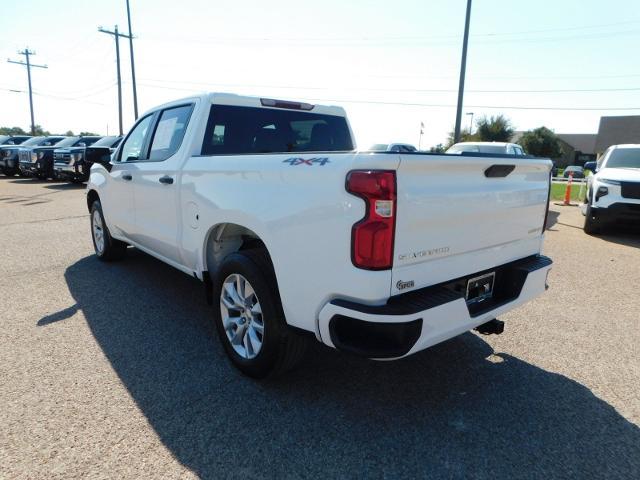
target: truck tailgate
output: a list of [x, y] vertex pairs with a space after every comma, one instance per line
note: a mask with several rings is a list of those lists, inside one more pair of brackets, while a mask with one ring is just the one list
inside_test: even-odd
[[[550, 161], [541, 159], [440, 155], [413, 155], [402, 155], [397, 174], [397, 210], [391, 294], [396, 294], [450, 280], [494, 267], [530, 255], [539, 253], [548, 198]], [[491, 167], [497, 176], [488, 176], [484, 173]]]

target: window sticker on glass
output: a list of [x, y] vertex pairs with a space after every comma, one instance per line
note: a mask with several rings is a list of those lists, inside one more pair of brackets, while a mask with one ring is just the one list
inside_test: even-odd
[[167, 149], [170, 147], [172, 138], [178, 118], [176, 117], [169, 117], [171, 118], [162, 119], [158, 124], [155, 135], [153, 143], [153, 150], [159, 150]]

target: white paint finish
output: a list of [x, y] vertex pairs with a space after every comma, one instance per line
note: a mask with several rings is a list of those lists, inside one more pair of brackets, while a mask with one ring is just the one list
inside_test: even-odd
[[[88, 187], [100, 193], [108, 225], [116, 222], [128, 227], [115, 232], [117, 238], [127, 241], [188, 274], [200, 275], [208, 268], [206, 247], [211, 230], [222, 224], [236, 224], [255, 233], [265, 244], [273, 261], [286, 319], [289, 324], [314, 332], [319, 336], [318, 321], [320, 311], [331, 299], [342, 298], [372, 305], [384, 304], [395, 291], [395, 279], [414, 280], [417, 288], [488, 268], [539, 252], [542, 238], [538, 229], [542, 226], [550, 162], [525, 159], [466, 158], [461, 156], [405, 155], [370, 153], [311, 153], [199, 156], [211, 103], [260, 107], [260, 99], [224, 94], [207, 94], [202, 97], [176, 101], [159, 107], [153, 111], [190, 102], [196, 103], [183, 143], [175, 156], [162, 162], [136, 162], [129, 165], [116, 164], [110, 174], [100, 166], [94, 168]], [[364, 202], [345, 191], [345, 177], [352, 169], [385, 169], [398, 171], [398, 203], [395, 254], [448, 246], [435, 260], [407, 260], [390, 271], [369, 271], [356, 268], [351, 264], [351, 228], [364, 214]], [[482, 173], [485, 168], [495, 163], [516, 163], [518, 168], [506, 178], [488, 180]], [[329, 162], [295, 165], [283, 161], [293, 157], [327, 157]], [[312, 112], [344, 115], [342, 108], [316, 106]], [[123, 169], [129, 169], [134, 178], [130, 185], [117, 182]], [[174, 176], [174, 185], [162, 185], [158, 180], [165, 175]]]
[[[414, 281], [414, 289], [420, 288], [539, 253], [549, 185], [550, 161], [508, 158], [401, 155], [401, 162], [397, 175], [398, 198], [392, 293], [398, 293], [395, 285], [397, 281]], [[486, 178], [483, 171], [495, 164], [516, 165], [516, 169], [504, 178]]]
[[123, 179], [122, 175], [132, 175], [132, 164], [115, 165], [110, 172], [98, 164], [94, 164], [91, 169], [90, 178], [86, 189], [95, 189], [100, 197], [106, 223], [111, 233], [116, 235], [129, 236], [135, 231], [135, 200], [132, 182]]
[[415, 344], [405, 356], [415, 353], [454, 337], [472, 329], [531, 300], [545, 291], [546, 280], [547, 274], [551, 267], [546, 267], [529, 274], [518, 298], [500, 307], [476, 317], [471, 317], [463, 298], [412, 315], [376, 315], [359, 312], [327, 303], [319, 313], [319, 329], [321, 341], [328, 346], [336, 348], [330, 337], [329, 322], [334, 315], [343, 315], [369, 322], [404, 323], [419, 319], [423, 320], [421, 335]]
[[[200, 156], [188, 159], [182, 171], [181, 184], [183, 205], [192, 202], [199, 206], [201, 230], [183, 229], [181, 243], [185, 259], [194, 270], [205, 270], [205, 252], [201, 249], [205, 242], [205, 225], [213, 226], [223, 223], [233, 223], [249, 229], [256, 233], [266, 245], [272, 258], [287, 320], [291, 324], [314, 332], [318, 309], [329, 299], [336, 296], [357, 299], [362, 302], [382, 303], [389, 297], [390, 271], [374, 272], [357, 269], [351, 263], [351, 227], [364, 216], [364, 202], [346, 192], [344, 184], [347, 173], [354, 168], [395, 169], [399, 163], [396, 155], [320, 154], [296, 154], [272, 155]], [[320, 156], [329, 158], [329, 162], [322, 166], [292, 166], [282, 161], [293, 156], [307, 158]]]

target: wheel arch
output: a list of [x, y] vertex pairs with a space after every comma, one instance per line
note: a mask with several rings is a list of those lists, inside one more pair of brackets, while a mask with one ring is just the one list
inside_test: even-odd
[[87, 192], [86, 200], [87, 202], [87, 207], [89, 211], [90, 212], [91, 212], [91, 208], [93, 204], [96, 200], [100, 200], [100, 198], [98, 194], [95, 190], [92, 189]]
[[210, 278], [214, 275], [222, 260], [229, 254], [252, 248], [263, 248], [272, 266], [273, 263], [269, 249], [263, 237], [257, 233], [252, 229], [236, 223], [230, 222], [223, 222], [215, 225], [210, 228], [205, 236], [203, 248], [203, 263]]

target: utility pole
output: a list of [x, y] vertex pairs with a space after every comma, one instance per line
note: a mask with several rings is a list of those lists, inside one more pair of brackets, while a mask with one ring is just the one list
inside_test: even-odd
[[48, 65], [42, 65], [32, 64], [30, 61], [30, 55], [35, 55], [35, 52], [25, 48], [25, 50], [17, 52], [21, 55], [24, 55], [26, 60], [25, 62], [19, 61], [14, 61], [10, 59], [6, 60], [11, 63], [27, 66], [28, 82], [28, 88], [30, 108], [31, 132], [32, 135], [35, 135], [35, 129], [34, 114], [32, 94], [32, 88], [31, 75], [30, 71], [31, 67], [44, 68], [48, 68]]
[[458, 96], [457, 111], [454, 135], [454, 142], [460, 142], [460, 137], [461, 122], [463, 99], [466, 69], [467, 52], [469, 31], [471, 8], [472, 0], [467, 0], [466, 19], [464, 33], [462, 54], [460, 75]]
[[421, 145], [422, 137], [424, 133], [424, 122], [421, 121], [420, 126], [419, 144], [418, 151], [421, 151]]
[[137, 97], [136, 82], [134, 62], [133, 37], [132, 29], [131, 24], [131, 18], [130, 11], [129, 0], [126, 0], [128, 25], [129, 33], [130, 58], [131, 64], [132, 81], [133, 91], [134, 112], [135, 120], [139, 119], [138, 118], [138, 112]]
[[105, 29], [101, 27], [98, 27], [98, 31], [106, 34], [113, 35], [115, 39], [116, 53], [117, 78], [118, 94], [119, 123], [119, 134], [123, 136], [123, 128], [122, 105], [122, 87], [121, 78], [120, 63], [119, 42], [119, 38], [123, 37], [127, 38], [131, 36], [129, 35], [122, 34], [118, 32], [118, 26], [116, 25], [113, 32]]

